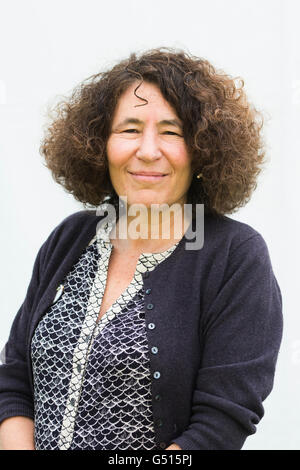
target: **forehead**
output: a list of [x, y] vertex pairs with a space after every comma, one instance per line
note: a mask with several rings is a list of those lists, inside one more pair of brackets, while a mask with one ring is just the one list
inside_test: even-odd
[[165, 113], [169, 117], [177, 117], [176, 111], [174, 109], [163, 96], [158, 86], [152, 83], [144, 82], [138, 87], [140, 82], [137, 81], [132, 84], [120, 97], [117, 104], [114, 117], [116, 118], [125, 116], [130, 112], [131, 115], [141, 114], [157, 111]]

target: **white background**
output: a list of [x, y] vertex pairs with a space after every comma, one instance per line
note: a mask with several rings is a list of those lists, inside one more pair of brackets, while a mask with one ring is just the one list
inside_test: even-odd
[[49, 171], [43, 165], [39, 147], [46, 121], [46, 108], [60, 98], [69, 94], [83, 79], [112, 65], [132, 52], [163, 46], [181, 48], [195, 55], [206, 58], [214, 65], [232, 75], [242, 77], [250, 100], [267, 116], [264, 132], [269, 162], [265, 171], [260, 175], [257, 188], [250, 202], [231, 217], [249, 224], [262, 234], [268, 246], [275, 275], [281, 288], [284, 305], [284, 336], [279, 356], [273, 392], [264, 402], [266, 414], [258, 426], [257, 433], [247, 439], [244, 449], [300, 449], [300, 315], [298, 299], [299, 291], [299, 190], [300, 166], [299, 149], [300, 67], [298, 21], [300, 14], [300, 3], [296, 0], [219, 0], [201, 1], [155, 0], [151, 2], [132, 0], [107, 2], [91, 0], [80, 1], [74, 0], [6, 0], [0, 4], [0, 131], [1, 251], [2, 255], [1, 274], [0, 348], [4, 346], [14, 317], [24, 299], [37, 251], [52, 230], [64, 217], [84, 207], [54, 182]]

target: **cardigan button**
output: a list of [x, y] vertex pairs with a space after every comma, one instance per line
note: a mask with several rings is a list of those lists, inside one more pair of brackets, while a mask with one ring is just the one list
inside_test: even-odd
[[150, 294], [152, 289], [150, 288], [148, 288], [145, 292], [146, 294]]
[[150, 304], [147, 304], [147, 309], [151, 310], [152, 308], [153, 310], [154, 306], [152, 303], [148, 303]]
[[161, 372], [158, 371], [154, 372], [153, 376], [155, 379], [159, 379], [161, 374], [159, 373]]
[[158, 348], [154, 346], [151, 348], [151, 352], [154, 354], [157, 354], [158, 352]]
[[143, 277], [146, 278], [150, 277], [149, 276], [149, 272], [147, 270], [144, 274], [143, 272]]
[[162, 427], [163, 423], [162, 419], [158, 419], [156, 422], [157, 427]]
[[159, 444], [160, 448], [165, 449], [166, 447], [166, 443], [164, 442], [162, 442]]
[[159, 394], [158, 394], [155, 396], [155, 400], [158, 401], [162, 400], [161, 399], [161, 395]]
[[148, 329], [152, 329], [151, 330], [155, 328], [155, 324], [153, 323], [149, 323], [148, 325]]

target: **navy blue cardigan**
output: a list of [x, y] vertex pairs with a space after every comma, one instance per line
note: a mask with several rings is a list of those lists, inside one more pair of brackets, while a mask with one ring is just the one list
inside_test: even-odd
[[[204, 244], [200, 250], [185, 250], [186, 236], [182, 238], [174, 252], [143, 279], [145, 289], [152, 288], [146, 299], [155, 307], [145, 313], [146, 321], [157, 325], [154, 329], [147, 329], [149, 349], [154, 345], [158, 347], [159, 354], [149, 355], [150, 359], [153, 416], [158, 447], [164, 448], [174, 441], [184, 450], [225, 449], [241, 449], [247, 436], [254, 433], [264, 411], [262, 403], [272, 390], [276, 363], [282, 336], [282, 301], [280, 289], [273, 272], [267, 246], [262, 236], [247, 224], [225, 217], [205, 215]], [[82, 210], [67, 217], [53, 230], [38, 252], [25, 299], [14, 320], [5, 350], [4, 362], [0, 367], [0, 421], [8, 417], [20, 415], [34, 418], [32, 369], [30, 355], [31, 338], [39, 321], [54, 299], [58, 287], [95, 234], [97, 224], [101, 218], [93, 211]], [[153, 371], [160, 371], [160, 379], [153, 379]]]

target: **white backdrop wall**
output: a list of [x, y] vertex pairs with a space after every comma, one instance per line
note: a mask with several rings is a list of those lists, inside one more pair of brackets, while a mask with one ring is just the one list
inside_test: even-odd
[[83, 79], [112, 65], [132, 52], [163, 46], [180, 48], [209, 60], [214, 65], [232, 75], [243, 77], [249, 98], [266, 117], [264, 131], [269, 163], [259, 178], [258, 187], [249, 203], [230, 217], [247, 223], [259, 231], [267, 242], [275, 274], [282, 291], [284, 306], [284, 336], [279, 356], [273, 392], [264, 403], [265, 415], [258, 427], [257, 433], [247, 439], [244, 449], [300, 449], [300, 314], [298, 301], [299, 283], [299, 181], [300, 171], [299, 146], [300, 74], [299, 37], [297, 20], [300, 16], [300, 3], [296, 0], [231, 0], [189, 1], [170, 0], [147, 2], [135, 0], [104, 2], [93, 0], [10, 0], [0, 4], [0, 90], [1, 246], [2, 250], [1, 281], [0, 348], [4, 347], [12, 321], [25, 296], [37, 251], [54, 227], [65, 217], [83, 207], [54, 182], [39, 154], [39, 147], [46, 121], [47, 106], [70, 93]]

